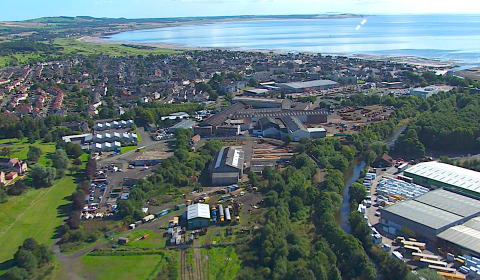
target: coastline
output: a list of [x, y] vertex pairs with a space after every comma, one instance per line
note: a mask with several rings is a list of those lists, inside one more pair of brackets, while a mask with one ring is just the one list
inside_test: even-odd
[[[368, 54], [342, 53], [322, 53], [322, 55], [341, 56], [352, 58], [356, 58], [368, 60], [391, 61], [395, 62], [427, 67], [448, 69], [458, 67], [459, 63], [456, 61], [450, 60], [442, 61], [438, 59], [430, 58], [426, 58], [415, 56], [396, 56]], [[163, 49], [170, 49], [187, 51], [198, 50], [204, 50], [202, 51], [217, 49], [233, 51], [250, 51], [257, 52], [281, 54], [295, 52], [295, 51], [272, 49], [274, 50], [266, 49], [250, 49], [228, 48], [216, 48], [198, 47], [179, 44], [159, 43], [140, 43], [125, 41], [105, 40], [104, 38], [97, 36], [85, 36], [77, 39], [80, 42], [100, 44], [118, 44], [135, 45], [153, 47]], [[305, 53], [311, 53], [310, 51]]]

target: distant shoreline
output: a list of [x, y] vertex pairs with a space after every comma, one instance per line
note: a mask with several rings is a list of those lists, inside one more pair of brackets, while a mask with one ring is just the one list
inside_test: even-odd
[[[370, 60], [392, 61], [395, 62], [428, 67], [439, 68], [452, 68], [457, 67], [459, 63], [451, 60], [445, 61], [441, 61], [437, 59], [425, 58], [414, 56], [396, 56], [368, 54], [340, 53], [320, 53], [323, 55], [340, 56]], [[96, 36], [85, 36], [76, 40], [87, 43], [106, 44], [116, 44], [135, 45], [153, 47], [163, 49], [169, 49], [189, 51], [194, 50], [201, 50], [205, 51], [210, 50], [217, 49], [235, 51], [249, 51], [267, 53], [269, 52], [277, 54], [288, 53], [294, 51], [284, 50], [256, 49], [221, 48], [198, 47], [179, 44], [159, 43], [140, 43], [125, 41], [105, 40], [104, 38]], [[308, 51], [303, 53], [309, 53]]]

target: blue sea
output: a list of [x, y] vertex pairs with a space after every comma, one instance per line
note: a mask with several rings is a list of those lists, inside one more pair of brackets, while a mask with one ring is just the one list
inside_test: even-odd
[[365, 18], [321, 19], [298, 19], [232, 22], [181, 26], [125, 32], [111, 36], [106, 40], [122, 41], [134, 43], [155, 43], [204, 48], [224, 48], [240, 50], [266, 50], [292, 52], [309, 52], [329, 54], [360, 54], [394, 56], [414, 56], [444, 60], [455, 60], [462, 64], [480, 65], [480, 15], [404, 15], [400, 16], [370, 16]]

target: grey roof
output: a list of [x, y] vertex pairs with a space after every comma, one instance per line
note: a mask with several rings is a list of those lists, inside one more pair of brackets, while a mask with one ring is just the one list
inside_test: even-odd
[[462, 247], [480, 254], [480, 218], [476, 217], [468, 221], [462, 225], [458, 225], [450, 228], [444, 231], [437, 235], [437, 237], [445, 240]]
[[474, 192], [480, 193], [480, 172], [478, 172], [464, 168], [455, 166], [448, 164], [437, 162], [426, 162], [424, 163], [420, 163], [409, 168], [405, 170], [405, 174], [411, 174], [423, 177], [440, 182], [454, 186], [458, 188], [465, 189]]
[[238, 102], [226, 108], [220, 112], [211, 116], [199, 124], [199, 126], [219, 126], [225, 123], [225, 122], [230, 116], [235, 114], [239, 111], [243, 109], [245, 109], [245, 105], [241, 104], [243, 103]]
[[212, 179], [221, 178], [237, 178], [238, 180], [239, 174], [238, 172], [234, 172], [220, 173], [217, 172], [212, 174]]
[[189, 220], [197, 218], [201, 218], [210, 219], [210, 208], [208, 204], [203, 204], [199, 203], [197, 204], [189, 205], [187, 209], [187, 219]]
[[328, 86], [337, 85], [338, 83], [334, 81], [328, 80], [312, 80], [314, 81], [300, 82], [295, 82], [279, 84], [279, 86], [284, 87], [295, 89], [299, 89], [316, 87], [323, 86]]
[[305, 126], [303, 124], [297, 117], [287, 116], [281, 118], [285, 125], [291, 132], [295, 132], [299, 130], [307, 130]]
[[227, 148], [222, 148], [217, 155], [215, 162], [214, 169], [216, 169], [226, 165], [236, 168], [240, 170], [243, 168], [244, 160], [244, 153], [242, 150], [233, 148], [231, 147], [225, 147]]
[[475, 213], [480, 212], [480, 200], [475, 199], [446, 190], [442, 189], [438, 189], [427, 193], [414, 199], [417, 201], [443, 210], [463, 217], [467, 217]]
[[195, 123], [194, 121], [190, 120], [184, 120], [180, 122], [171, 127], [170, 129], [175, 129], [182, 128], [187, 129], [192, 128], [192, 127]]
[[456, 222], [462, 219], [463, 217], [446, 211], [423, 203], [415, 200], [407, 200], [386, 207], [381, 210], [383, 214], [383, 212], [387, 212], [402, 217], [406, 219], [426, 226], [430, 228], [437, 229], [447, 226]]
[[246, 109], [238, 111], [232, 116], [236, 118], [269, 117], [273, 117], [294, 116], [318, 115], [326, 115], [329, 113], [325, 110], [282, 110], [279, 108], [269, 108], [265, 109]]

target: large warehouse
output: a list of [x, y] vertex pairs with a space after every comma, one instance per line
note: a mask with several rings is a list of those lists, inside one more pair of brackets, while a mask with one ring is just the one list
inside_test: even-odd
[[265, 117], [258, 120], [257, 124], [254, 128], [253, 133], [256, 135], [260, 135], [264, 137], [268, 137], [283, 138], [287, 135], [291, 136], [293, 141], [299, 141], [303, 138], [313, 139], [322, 138], [326, 137], [326, 130], [323, 128], [308, 128], [296, 117], [288, 116], [277, 118]]
[[201, 203], [197, 204], [189, 205], [187, 209], [187, 228], [192, 230], [210, 226], [210, 208], [208, 204], [202, 204]]
[[452, 251], [457, 251], [456, 253], [473, 255], [479, 257], [480, 257], [480, 217], [476, 217], [469, 220], [463, 224], [452, 227], [444, 231], [438, 235], [439, 239], [444, 242], [444, 247], [445, 247]]
[[234, 184], [238, 183], [240, 178], [243, 176], [244, 154], [242, 150], [231, 147], [227, 147], [221, 149], [218, 153], [213, 163], [211, 170], [211, 174], [212, 186], [222, 186]]
[[451, 227], [461, 224], [474, 217], [480, 216], [480, 201], [478, 200], [453, 191], [443, 189], [439, 189], [427, 193], [414, 199], [400, 202], [381, 209], [381, 223], [395, 229], [389, 231], [395, 234], [397, 230], [407, 234], [413, 234], [418, 237], [425, 237], [432, 241], [436, 241], [438, 234]]
[[409, 168], [404, 171], [404, 175], [413, 179], [414, 183], [428, 187], [432, 189], [436, 189], [442, 187], [444, 187], [456, 189], [468, 194], [480, 197], [480, 172], [478, 172], [444, 163], [436, 162], [426, 162], [424, 163], [420, 163]]
[[288, 83], [278, 84], [278, 87], [282, 88], [286, 93], [299, 93], [313, 89], [316, 90], [322, 90], [331, 88], [338, 87], [338, 83], [334, 81], [328, 80], [312, 80], [314, 81], [300, 82], [292, 82]]

